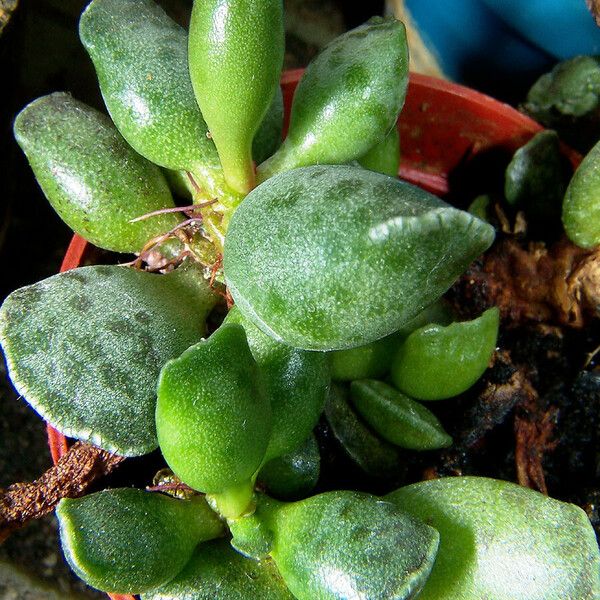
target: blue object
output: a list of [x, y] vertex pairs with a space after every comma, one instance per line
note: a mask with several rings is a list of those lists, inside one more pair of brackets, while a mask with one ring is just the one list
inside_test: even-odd
[[600, 28], [596, 24], [584, 0], [482, 0], [495, 14], [522, 36], [557, 59], [564, 59], [583, 54], [600, 54]]
[[559, 60], [579, 54], [600, 54], [600, 31], [586, 5], [584, 0], [451, 0], [406, 0], [406, 4], [427, 45], [434, 51], [444, 72], [453, 79], [501, 96], [507, 87], [529, 87], [538, 75], [549, 69]]

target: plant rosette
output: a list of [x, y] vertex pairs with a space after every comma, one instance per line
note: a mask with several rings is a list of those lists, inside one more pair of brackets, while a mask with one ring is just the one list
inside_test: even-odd
[[[110, 118], [59, 92], [34, 101], [15, 118], [15, 135], [49, 201], [75, 232], [103, 249], [137, 254], [131, 265], [79, 266], [86, 247], [78, 237], [73, 240], [63, 273], [11, 293], [0, 310], [0, 337], [14, 387], [48, 423], [54, 460], [67, 450], [66, 435], [123, 457], [144, 456], [158, 448], [171, 471], [149, 490], [118, 488], [61, 500], [56, 509], [65, 559], [84, 581], [116, 598], [138, 593], [145, 600], [223, 598], [362, 598], [377, 599], [444, 598], [597, 598], [599, 557], [593, 530], [583, 510], [506, 482], [475, 477], [414, 484], [382, 497], [347, 489], [310, 494], [319, 477], [319, 450], [312, 433], [323, 411], [358, 461], [370, 460], [366, 448], [424, 451], [448, 446], [452, 440], [435, 414], [416, 399], [437, 400], [463, 393], [483, 374], [497, 343], [499, 311], [492, 307], [474, 320], [455, 323], [440, 299], [469, 265], [492, 245], [496, 231], [488, 222], [429, 193], [448, 191], [449, 173], [478, 139], [484, 122], [488, 144], [514, 151], [540, 130], [535, 123], [481, 95], [429, 79], [409, 76], [405, 27], [397, 20], [376, 18], [334, 40], [302, 73], [284, 75], [283, 95], [278, 88], [283, 58], [283, 13], [281, 0], [205, 0], [195, 2], [188, 34], [150, 0], [92, 0], [80, 19], [80, 37], [94, 64]], [[443, 111], [461, 104], [466, 93], [480, 119], [470, 119], [472, 138], [452, 135], [452, 121], [423, 105], [423, 97]], [[167, 179], [188, 199], [188, 206], [176, 207]], [[460, 542], [461, 569], [452, 570], [453, 541]], [[422, 366], [444, 362], [415, 384]], [[452, 140], [452, 152], [432, 151], [442, 140]], [[405, 142], [398, 180], [398, 132]], [[219, 318], [225, 300], [236, 307]]]

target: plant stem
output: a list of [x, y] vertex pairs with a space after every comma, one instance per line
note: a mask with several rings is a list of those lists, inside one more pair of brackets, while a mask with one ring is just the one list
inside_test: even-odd
[[254, 486], [252, 481], [249, 480], [239, 485], [229, 488], [220, 493], [212, 494], [207, 494], [206, 498], [212, 508], [220, 514], [224, 519], [236, 519], [243, 515], [253, 512], [254, 508], [253, 495], [254, 497]]

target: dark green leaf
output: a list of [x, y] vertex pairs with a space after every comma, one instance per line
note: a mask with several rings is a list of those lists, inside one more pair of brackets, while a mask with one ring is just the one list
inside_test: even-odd
[[97, 246], [119, 252], [139, 252], [148, 240], [171, 229], [181, 221], [181, 217], [171, 214], [165, 214], [134, 223], [129, 222], [135, 218], [155, 210], [174, 206], [168, 186], [160, 170], [135, 152], [129, 147], [107, 117], [64, 93], [55, 93], [32, 102], [17, 116], [14, 126], [15, 137], [25, 154], [42, 189], [53, 207], [70, 228]]
[[217, 299], [198, 269], [192, 266], [181, 268], [168, 275], [154, 275], [118, 266], [81, 267], [13, 292], [0, 308], [0, 339], [5, 352], [11, 378], [16, 388], [41, 416], [64, 434], [93, 443], [109, 451], [128, 456], [148, 453], [157, 447], [154, 417], [158, 376], [163, 364], [200, 339], [204, 332], [205, 317]]
[[347, 163], [362, 156], [375, 145], [383, 141], [394, 125], [404, 103], [408, 80], [408, 51], [404, 24], [394, 19], [376, 18], [332, 41], [308, 66], [295, 92], [288, 135], [278, 152], [258, 168], [258, 181], [263, 181], [277, 173], [308, 165]]
[[302, 501], [269, 507], [265, 516], [275, 536], [271, 554], [284, 580], [291, 591], [299, 600], [354, 598], [367, 598], [371, 600], [402, 600], [415, 598], [425, 583], [433, 565], [437, 551], [439, 536], [434, 529], [402, 512], [389, 503], [372, 496], [355, 492], [338, 491], [321, 494]]
[[271, 460], [264, 465], [258, 474], [258, 482], [267, 489], [268, 493], [279, 499], [288, 500], [298, 499], [306, 496], [316, 485], [319, 477], [320, 469], [320, 457], [319, 448], [315, 437], [312, 433], [303, 445], [294, 451]]
[[333, 385], [325, 410], [327, 420], [336, 438], [352, 460], [360, 466], [367, 474], [376, 477], [393, 479], [401, 470], [400, 456], [396, 448], [378, 437], [370, 431], [357, 416], [349, 405], [347, 392], [339, 386]]
[[451, 445], [452, 440], [433, 413], [422, 405], [409, 398], [381, 381], [370, 380], [354, 381], [351, 385], [351, 397], [354, 406], [363, 418], [377, 433], [390, 442], [404, 448], [416, 450], [429, 450], [442, 448]]
[[268, 559], [259, 561], [246, 558], [231, 548], [226, 540], [207, 542], [199, 546], [184, 569], [174, 580], [154, 591], [142, 594], [142, 600], [290, 600], [294, 598], [285, 585], [272, 560]]
[[366, 344], [398, 330], [404, 323], [442, 295], [473, 260], [491, 244], [494, 236], [493, 228], [465, 212], [453, 208], [419, 188], [392, 178], [356, 167], [323, 165], [298, 169], [279, 175], [253, 190], [233, 215], [225, 242], [224, 263], [225, 277], [236, 304], [243, 314], [269, 335], [294, 347], [317, 350], [342, 349]]
[[78, 499], [62, 499], [56, 511], [59, 523], [62, 547], [66, 558], [73, 570], [88, 584], [103, 591], [122, 594], [143, 592], [166, 583], [178, 574], [190, 558], [195, 547], [199, 542], [221, 536], [223, 525], [201, 497], [190, 501], [178, 500], [163, 495], [135, 489], [115, 489], [100, 492]]

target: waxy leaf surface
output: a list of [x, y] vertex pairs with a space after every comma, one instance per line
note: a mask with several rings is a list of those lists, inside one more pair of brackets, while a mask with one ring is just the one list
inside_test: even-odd
[[168, 186], [160, 170], [137, 153], [125, 142], [108, 117], [64, 93], [55, 93], [34, 101], [21, 111], [14, 123], [15, 137], [25, 154], [41, 187], [52, 206], [70, 228], [97, 246], [119, 252], [139, 252], [148, 240], [171, 229], [181, 221], [181, 217], [171, 214], [165, 214], [134, 223], [129, 221], [150, 212], [175, 206]]
[[158, 589], [142, 595], [142, 600], [289, 600], [294, 598], [279, 574], [275, 565], [271, 559], [259, 561], [247, 558], [233, 549], [227, 541], [219, 540], [202, 544], [197, 548], [188, 564], [175, 579]]
[[236, 304], [243, 314], [269, 335], [294, 347], [317, 350], [340, 349], [363, 345], [390, 334], [445, 292], [475, 257], [488, 248], [494, 237], [493, 228], [465, 212], [453, 208], [417, 187], [371, 171], [347, 166], [317, 166], [293, 170], [273, 178], [252, 191], [233, 215], [225, 243], [224, 260], [225, 278]]
[[[188, 35], [152, 0], [94, 0], [82, 15], [80, 22], [80, 37], [94, 63], [105, 103], [118, 129], [133, 148], [153, 162], [167, 168], [191, 172], [202, 194], [199, 200], [219, 199], [213, 208], [223, 212], [241, 200], [225, 182], [217, 150], [195, 99], [188, 68]], [[212, 231], [212, 219], [205, 216], [205, 224]]]
[[395, 124], [391, 130], [382, 141], [376, 144], [362, 156], [358, 158], [359, 164], [366, 169], [382, 173], [394, 177], [398, 176], [400, 161], [400, 141], [399, 130]]
[[479, 317], [470, 321], [458, 322], [445, 326], [434, 324], [427, 325], [411, 333], [399, 346], [393, 362], [391, 376], [395, 386], [409, 396], [423, 400], [435, 400], [449, 398], [465, 391], [479, 379], [486, 369], [496, 346], [499, 326], [499, 310], [494, 307], [486, 311]]
[[84, 440], [121, 455], [140, 455], [153, 451], [157, 446], [154, 416], [158, 376], [163, 364], [200, 339], [204, 332], [205, 317], [216, 301], [216, 297], [202, 278], [201, 272], [193, 266], [181, 268], [168, 275], [156, 275], [116, 266], [94, 266], [69, 271], [15, 291], [6, 299], [0, 310], [0, 338], [6, 357], [10, 376], [16, 388], [40, 415], [65, 435]]
[[156, 421], [159, 443], [165, 459], [174, 472], [186, 483], [197, 490], [209, 493], [221, 493], [249, 482], [263, 460], [271, 429], [271, 409], [263, 388], [258, 369], [248, 346], [243, 328], [235, 324], [224, 324], [208, 339], [202, 341], [190, 348], [179, 357], [166, 364], [160, 375]]
[[307, 440], [298, 448], [291, 452], [273, 459], [265, 464], [260, 471], [258, 477], [258, 482], [267, 489], [268, 493], [279, 499], [289, 500], [303, 498], [316, 486], [320, 472], [320, 456], [318, 444], [315, 436], [311, 433]]
[[570, 240], [577, 245], [584, 248], [592, 248], [600, 244], [600, 142], [598, 142], [584, 158], [572, 178], [567, 188], [563, 202], [562, 219], [565, 230]]
[[279, 83], [284, 53], [283, 0], [202, 0], [194, 3], [190, 25], [189, 46], [189, 64], [194, 93], [218, 150], [226, 179], [231, 187], [240, 193], [247, 193], [253, 186], [252, 141], [272, 101]]
[[259, 166], [258, 173], [259, 180], [263, 181], [276, 173], [303, 166], [318, 164], [343, 164], [359, 158], [384, 139], [394, 126], [404, 102], [408, 81], [408, 51], [404, 24], [394, 19], [380, 19], [376, 18], [334, 40], [308, 66], [296, 90], [292, 107], [289, 132], [283, 145], [271, 159]]
[[290, 347], [276, 340], [264, 333], [248, 320], [234, 307], [228, 314], [227, 323], [240, 323], [244, 327], [251, 351], [261, 371], [262, 378], [271, 407], [272, 417], [271, 437], [264, 461], [292, 452], [305, 441], [317, 423], [325, 404], [329, 390], [330, 374], [329, 356], [322, 352], [313, 352]]
[[346, 389], [338, 385], [333, 385], [325, 409], [325, 415], [335, 437], [349, 457], [366, 473], [370, 476], [390, 481], [403, 472], [400, 455], [398, 449], [376, 435], [363, 422], [349, 404], [349, 395]]
[[64, 554], [71, 567], [89, 585], [104, 591], [124, 594], [142, 592], [164, 584], [177, 575], [189, 560], [196, 544], [220, 536], [223, 530], [222, 523], [201, 497], [190, 501], [174, 499], [164, 495], [135, 489], [123, 488], [102, 491], [79, 499], [62, 499], [56, 512], [59, 521], [61, 542]]
[[440, 532], [440, 545], [435, 565], [418, 600], [468, 600], [488, 598], [496, 600], [594, 600], [600, 597], [600, 556], [594, 531], [585, 513], [577, 506], [561, 502], [510, 482], [474, 477], [451, 477], [417, 483], [388, 494], [386, 499], [405, 511], [435, 527]]
[[435, 415], [422, 405], [381, 381], [371, 380], [354, 381], [351, 385], [351, 396], [353, 405], [367, 423], [380, 435], [389, 442], [404, 448], [416, 450], [429, 450], [442, 448], [451, 445], [452, 441]]
[[[270, 553], [288, 587], [299, 600], [354, 598], [368, 598], [372, 600], [399, 600], [415, 598], [425, 582], [435, 559], [439, 536], [434, 529], [402, 512], [389, 503], [372, 496], [356, 492], [340, 491], [324, 493], [292, 504], [280, 504], [267, 510], [264, 517], [274, 535], [273, 547]], [[256, 517], [261, 518], [260, 506]]]
[[80, 20], [80, 37], [95, 66], [102, 94], [109, 112], [121, 134], [138, 152], [156, 164], [172, 169], [194, 171], [206, 166], [220, 168], [215, 145], [207, 136], [208, 129], [195, 99], [188, 70], [187, 53], [188, 36], [184, 29], [177, 24], [152, 0], [95, 0], [88, 5]]

